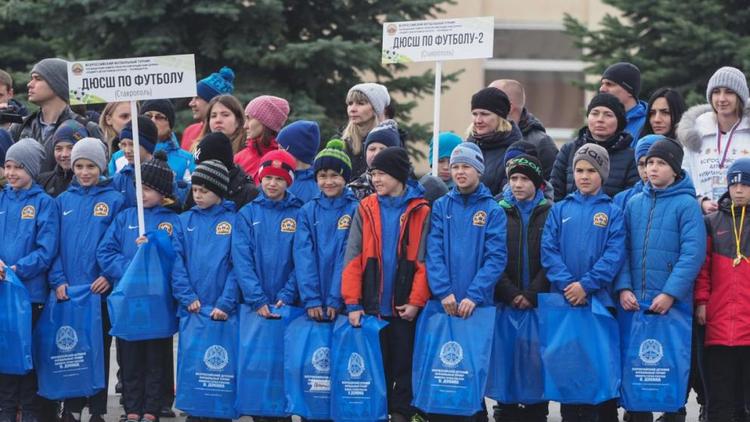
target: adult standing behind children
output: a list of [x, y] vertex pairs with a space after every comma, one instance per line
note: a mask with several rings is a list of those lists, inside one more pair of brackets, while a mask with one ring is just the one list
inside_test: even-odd
[[348, 123], [339, 136], [345, 141], [352, 165], [352, 172], [353, 178], [357, 178], [367, 170], [363, 145], [368, 133], [385, 119], [385, 109], [390, 103], [390, 96], [386, 87], [376, 83], [361, 83], [350, 88], [346, 99]]
[[208, 103], [216, 96], [224, 94], [232, 94], [234, 89], [233, 83], [235, 78], [235, 72], [230, 68], [225, 66], [218, 71], [199, 81], [196, 88], [197, 95], [190, 100], [189, 105], [191, 109], [193, 118], [196, 122], [186, 127], [182, 134], [181, 145], [182, 149], [189, 151], [193, 151], [195, 145], [200, 138], [200, 134], [203, 132], [204, 122], [208, 107]]
[[62, 123], [55, 132], [52, 139], [54, 155], [56, 164], [54, 169], [40, 174], [39, 179], [39, 183], [51, 197], [56, 197], [66, 190], [70, 184], [73, 177], [73, 170], [71, 160], [72, 150], [76, 142], [89, 136], [85, 127], [78, 122], [71, 119]]
[[599, 92], [614, 95], [624, 107], [626, 123], [624, 130], [631, 135], [631, 147], [635, 147], [635, 144], [647, 119], [647, 104], [639, 99], [641, 83], [641, 76], [640, 69], [632, 63], [626, 62], [620, 62], [609, 66], [604, 72], [601, 77]]
[[249, 102], [245, 108], [245, 121], [244, 125], [247, 135], [246, 146], [234, 156], [234, 161], [249, 177], [254, 178], [263, 155], [279, 148], [276, 137], [287, 120], [290, 110], [287, 100], [274, 96], [264, 95], [255, 98]]

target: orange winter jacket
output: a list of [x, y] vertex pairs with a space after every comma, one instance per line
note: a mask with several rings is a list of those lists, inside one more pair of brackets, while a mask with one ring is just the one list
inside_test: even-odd
[[[381, 240], [381, 218], [377, 194], [372, 194], [362, 200], [351, 226], [345, 257], [345, 265], [342, 276], [342, 296], [347, 306], [362, 306], [367, 314], [378, 315], [382, 298], [383, 282], [383, 266]], [[393, 288], [394, 294], [392, 307], [409, 304], [423, 308], [430, 296], [424, 259], [430, 220], [430, 209], [427, 201], [422, 198], [416, 198], [409, 201], [401, 220], [399, 239], [399, 250], [397, 254], [397, 273]], [[398, 315], [394, 308], [394, 315]]]

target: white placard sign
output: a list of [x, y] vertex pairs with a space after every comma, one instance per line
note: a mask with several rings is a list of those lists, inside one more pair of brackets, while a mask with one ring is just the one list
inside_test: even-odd
[[71, 105], [170, 98], [192, 97], [196, 95], [196, 80], [194, 54], [179, 55], [83, 61], [72, 61], [68, 63], [68, 76]]
[[485, 58], [491, 58], [493, 54], [494, 24], [494, 16], [486, 17], [396, 22], [385, 22], [383, 28], [382, 63], [401, 63]]

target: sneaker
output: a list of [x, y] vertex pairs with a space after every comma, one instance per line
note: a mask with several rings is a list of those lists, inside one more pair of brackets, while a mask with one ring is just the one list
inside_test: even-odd
[[175, 418], [176, 416], [175, 412], [173, 410], [170, 406], [165, 406], [160, 409], [159, 413], [159, 417], [170, 418]]
[[64, 412], [63, 412], [60, 422], [81, 422], [77, 419], [76, 419], [74, 415], [70, 412], [66, 412], [68, 411]]
[[129, 414], [127, 415], [126, 416], [126, 422], [139, 422], [142, 420], [139, 415], [135, 414]]

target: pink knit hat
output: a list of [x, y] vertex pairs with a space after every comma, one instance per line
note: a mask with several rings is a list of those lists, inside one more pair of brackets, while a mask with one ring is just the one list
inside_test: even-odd
[[264, 95], [255, 98], [249, 102], [245, 109], [245, 114], [258, 120], [266, 127], [278, 133], [286, 121], [290, 110], [288, 102], [285, 99], [268, 95]]

